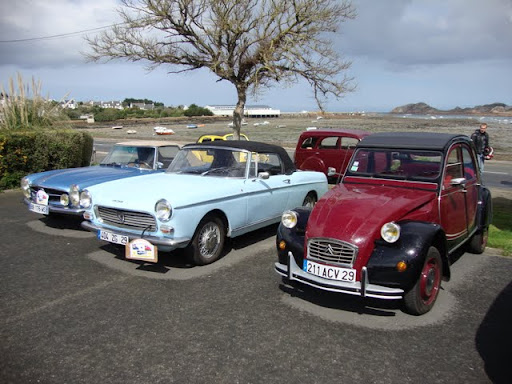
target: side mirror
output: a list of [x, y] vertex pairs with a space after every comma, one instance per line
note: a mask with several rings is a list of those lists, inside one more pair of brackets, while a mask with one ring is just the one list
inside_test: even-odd
[[157, 169], [162, 169], [164, 164], [161, 162], [157, 162], [156, 165], [157, 165]]
[[336, 169], [333, 167], [328, 167], [327, 174], [327, 176], [335, 176], [336, 174]]
[[261, 179], [265, 180], [269, 179], [270, 175], [269, 172], [259, 172], [258, 174], [258, 178]]

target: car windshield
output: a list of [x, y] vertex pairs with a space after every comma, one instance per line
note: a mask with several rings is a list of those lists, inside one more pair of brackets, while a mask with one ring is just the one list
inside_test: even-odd
[[235, 177], [245, 177], [247, 161], [249, 154], [247, 151], [238, 150], [230, 148], [211, 147], [211, 148], [192, 147], [190, 148], [182, 149], [176, 156], [166, 172], [172, 173], [191, 174], [206, 176]]
[[442, 153], [435, 151], [401, 150], [379, 149], [371, 148], [373, 149], [360, 148], [355, 153], [347, 170], [346, 175], [369, 177], [412, 180], [427, 181], [432, 181], [438, 178], [440, 173], [442, 161]]
[[115, 145], [107, 156], [102, 160], [101, 165], [120, 166], [128, 166], [144, 168], [153, 168], [155, 153], [155, 148], [150, 147], [128, 146]]

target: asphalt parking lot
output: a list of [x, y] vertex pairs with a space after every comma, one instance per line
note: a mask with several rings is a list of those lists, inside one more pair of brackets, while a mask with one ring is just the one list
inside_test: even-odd
[[206, 267], [190, 267], [180, 252], [163, 255], [157, 265], [124, 260], [122, 250], [98, 241], [92, 233], [81, 230], [78, 220], [44, 218], [27, 210], [21, 201], [21, 192], [13, 191], [0, 194], [2, 237], [0, 279], [0, 383], [387, 383], [507, 383], [511, 382], [510, 348], [512, 341], [512, 258], [499, 257], [492, 249], [481, 255], [464, 254], [454, 261], [451, 281], [443, 284], [443, 289], [433, 311], [421, 317], [405, 315], [397, 302], [384, 302], [310, 291], [297, 291], [281, 284], [280, 276], [273, 272], [275, 226], [233, 240], [228, 253], [219, 261]]

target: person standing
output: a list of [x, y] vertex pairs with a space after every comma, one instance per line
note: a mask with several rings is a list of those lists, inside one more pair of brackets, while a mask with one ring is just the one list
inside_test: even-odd
[[486, 151], [490, 150], [489, 149], [489, 136], [487, 132], [487, 123], [481, 123], [480, 128], [476, 130], [471, 136], [471, 138], [476, 148], [477, 156], [480, 169], [482, 173], [484, 170], [484, 164]]

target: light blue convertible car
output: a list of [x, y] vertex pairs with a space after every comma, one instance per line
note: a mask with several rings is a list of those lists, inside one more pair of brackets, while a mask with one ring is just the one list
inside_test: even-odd
[[298, 206], [312, 206], [328, 189], [327, 179], [323, 173], [297, 170], [285, 150], [280, 146], [248, 141], [216, 141], [205, 144], [191, 144], [182, 148], [166, 172], [128, 179], [118, 180], [92, 186], [81, 193], [80, 203], [86, 210], [82, 227], [98, 233], [98, 239], [125, 245], [127, 258], [144, 258], [145, 249], [150, 254], [149, 261], [157, 261], [158, 250], [169, 251], [183, 247], [195, 265], [209, 264], [221, 256], [226, 236], [235, 237], [279, 221], [283, 211]]
[[28, 175], [21, 180], [21, 185], [24, 195], [24, 200], [30, 211], [47, 215], [51, 213], [56, 213], [74, 215], [82, 215], [84, 210], [79, 204], [79, 195], [83, 189], [99, 183], [118, 179], [144, 175], [156, 172], [164, 172], [180, 149], [180, 144], [166, 141], [146, 141], [138, 140], [115, 144], [99, 165], [87, 167], [52, 170]]

